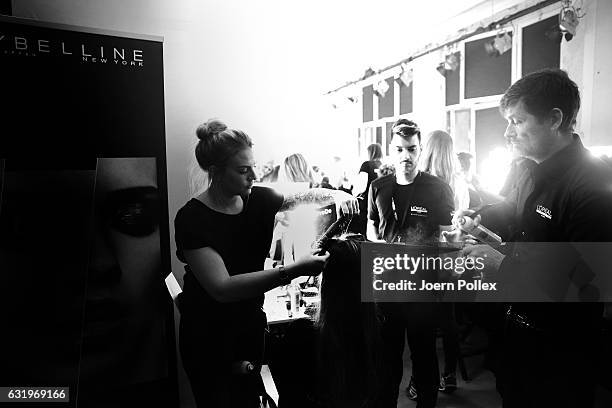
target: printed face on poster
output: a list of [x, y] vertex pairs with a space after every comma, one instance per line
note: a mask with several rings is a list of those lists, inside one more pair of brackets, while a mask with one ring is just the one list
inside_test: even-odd
[[4, 345], [0, 358], [5, 372], [2, 383], [51, 385], [56, 382], [79, 387], [79, 403], [94, 404], [104, 400], [102, 390], [116, 389], [118, 398], [127, 400], [149, 384], [151, 400], [167, 394], [173, 380], [174, 329], [172, 304], [163, 280], [170, 271], [163, 80], [163, 42], [156, 38], [0, 17], [0, 62], [5, 86], [0, 103], [6, 128], [17, 129], [13, 134], [4, 133], [0, 141], [0, 282], [12, 291], [2, 300], [1, 318], [8, 322]]

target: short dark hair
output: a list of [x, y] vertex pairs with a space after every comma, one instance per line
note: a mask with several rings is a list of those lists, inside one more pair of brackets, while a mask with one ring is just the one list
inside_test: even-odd
[[573, 131], [577, 114], [580, 107], [580, 96], [578, 86], [568, 76], [566, 72], [560, 69], [544, 69], [529, 74], [515, 82], [507, 89], [500, 102], [500, 110], [502, 114], [510, 107], [522, 101], [529, 113], [539, 118], [544, 118], [555, 108], [560, 109], [563, 114], [563, 118], [560, 129], [566, 131]]
[[400, 136], [405, 139], [413, 136], [417, 134], [419, 142], [421, 142], [421, 133], [419, 128], [417, 124], [409, 119], [401, 118], [396, 121], [392, 126], [392, 134], [396, 134]]

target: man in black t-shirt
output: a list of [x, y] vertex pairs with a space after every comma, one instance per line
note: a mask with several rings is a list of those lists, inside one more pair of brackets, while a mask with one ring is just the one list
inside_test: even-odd
[[[394, 159], [395, 175], [387, 175], [372, 181], [368, 199], [368, 217], [367, 236], [372, 241], [387, 242], [424, 243], [438, 241], [441, 230], [450, 230], [452, 212], [454, 208], [453, 194], [450, 186], [437, 177], [418, 171], [417, 165], [421, 150], [421, 136], [418, 127], [414, 122], [402, 118], [393, 125], [390, 152]], [[435, 303], [405, 303], [388, 303], [380, 305], [385, 317], [383, 328], [383, 337], [386, 347], [386, 355], [391, 378], [386, 385], [384, 407], [396, 407], [399, 387], [403, 372], [403, 362], [402, 357], [406, 335], [408, 339], [413, 367], [413, 383], [418, 393], [417, 399], [418, 407], [434, 407], [436, 403], [439, 377], [435, 344], [436, 334]]]

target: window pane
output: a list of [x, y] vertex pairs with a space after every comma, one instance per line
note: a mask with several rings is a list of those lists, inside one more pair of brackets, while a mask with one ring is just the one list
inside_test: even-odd
[[476, 168], [479, 173], [483, 171], [482, 167], [482, 163], [495, 148], [502, 147], [506, 145], [504, 134], [506, 127], [506, 122], [500, 114], [498, 107], [484, 109], [475, 111], [475, 148]]
[[373, 120], [373, 87], [372, 85], [364, 87], [362, 96], [363, 102], [362, 106], [363, 108], [363, 122], [368, 122]]
[[455, 149], [457, 152], [462, 151], [470, 151], [470, 140], [469, 136], [471, 116], [471, 112], [468, 108], [464, 110], [459, 110], [455, 112], [455, 120], [454, 139]]
[[[453, 71], [447, 71], [445, 76], [446, 80], [446, 86], [445, 84], [446, 92], [446, 106], [457, 104], [459, 103], [460, 95], [460, 70], [461, 65], [459, 64], [457, 68]], [[459, 62], [462, 55], [458, 52], [454, 54]]]
[[491, 42], [496, 36], [492, 36], [483, 39], [465, 43], [466, 58], [465, 63], [465, 98], [471, 98], [502, 94], [510, 86], [511, 80], [511, 71], [512, 51], [510, 50], [499, 56], [489, 56], [485, 50], [485, 44]]
[[532, 25], [523, 28], [522, 61], [522, 74], [523, 76], [529, 73], [545, 68], [559, 68], [560, 62], [560, 45], [561, 35], [558, 28], [558, 17], [556, 15]]
[[390, 117], [394, 115], [394, 79], [391, 77], [385, 80], [389, 87], [384, 97], [378, 99], [378, 107], [379, 109], [378, 114], [378, 118]]
[[412, 81], [408, 87], [401, 81], [399, 81], [400, 87], [400, 114], [405, 114], [413, 112], [413, 83]]

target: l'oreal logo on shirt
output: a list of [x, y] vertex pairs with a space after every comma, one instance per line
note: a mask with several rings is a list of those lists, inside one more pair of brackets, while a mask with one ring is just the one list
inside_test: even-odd
[[551, 210], [543, 206], [539, 205], [538, 205], [536, 209], [536, 212], [543, 217], [548, 219], [552, 219], [552, 217]]
[[411, 206], [410, 209], [411, 213], [415, 215], [426, 215], [428, 212], [429, 211], [425, 208], [420, 206]]

